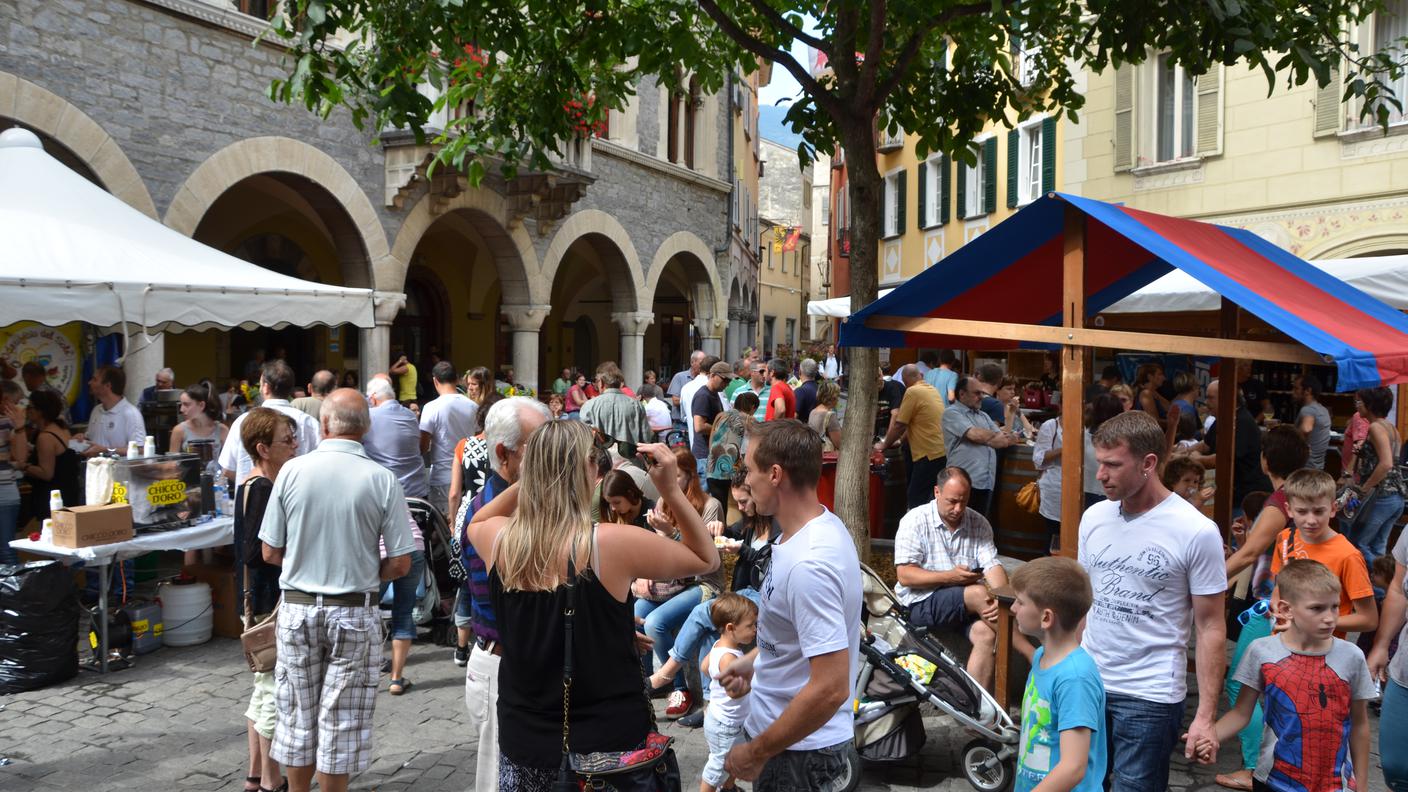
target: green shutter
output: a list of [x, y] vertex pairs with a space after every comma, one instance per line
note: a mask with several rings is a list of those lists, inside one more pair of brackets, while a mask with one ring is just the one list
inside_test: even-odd
[[1195, 85], [1196, 107], [1196, 153], [1200, 156], [1214, 156], [1222, 153], [1223, 112], [1222, 79], [1223, 67], [1219, 64], [1214, 64], [1208, 72], [1197, 77]]
[[993, 213], [997, 207], [997, 181], [996, 177], [997, 161], [997, 139], [993, 137], [984, 142], [984, 199], [983, 204], [985, 213]]
[[918, 166], [917, 221], [916, 227], [920, 229], [925, 228], [928, 179], [927, 168], [927, 162], [921, 161]]
[[938, 162], [940, 170], [939, 188], [936, 198], [939, 202], [939, 224], [943, 225], [948, 223], [950, 219], [950, 200], [952, 169], [946, 155], [941, 155]]
[[1329, 81], [1326, 86], [1317, 88], [1315, 93], [1314, 108], [1314, 137], [1337, 134], [1341, 129], [1344, 114], [1341, 103], [1343, 87], [1341, 82], [1339, 63], [1330, 69]]
[[966, 219], [967, 215], [967, 199], [966, 195], [967, 189], [966, 169], [969, 167], [961, 162], [957, 164], [956, 217], [957, 219], [962, 220]]
[[897, 214], [895, 226], [896, 235], [903, 235], [906, 225], [907, 172], [906, 170], [900, 170], [897, 176]]
[[1018, 204], [1020, 157], [1019, 159], [1020, 139], [1020, 132], [1014, 128], [1007, 133], [1007, 172], [1006, 176], [1007, 188], [1007, 200], [1006, 204], [1008, 208], [1015, 208]]
[[1115, 92], [1114, 115], [1114, 172], [1120, 172], [1131, 170], [1135, 164], [1134, 121], [1135, 89], [1135, 65], [1126, 64], [1116, 68], [1114, 75]]
[[1053, 117], [1048, 117], [1042, 121], [1042, 170], [1041, 177], [1042, 181], [1041, 190], [1042, 194], [1053, 193], [1056, 189], [1056, 150], [1057, 120]]

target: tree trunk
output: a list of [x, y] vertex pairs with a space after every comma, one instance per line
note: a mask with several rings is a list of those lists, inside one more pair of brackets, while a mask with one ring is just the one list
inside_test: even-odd
[[[874, 440], [874, 428], [878, 399], [879, 355], [875, 348], [844, 348], [848, 392], [836, 481], [836, 503], [838, 515], [850, 530], [862, 563], [869, 563], [870, 545], [869, 461]], [[870, 116], [864, 116], [839, 126], [847, 170], [847, 190], [852, 213], [849, 263], [851, 308], [854, 312], [877, 298], [877, 255], [883, 197], [883, 183], [876, 164], [874, 127]]]

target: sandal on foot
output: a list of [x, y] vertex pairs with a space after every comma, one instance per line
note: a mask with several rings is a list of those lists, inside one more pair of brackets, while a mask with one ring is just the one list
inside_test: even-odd
[[261, 786], [259, 788], [259, 792], [288, 792], [288, 782], [286, 779], [280, 786], [274, 789], [267, 789]]
[[263, 792], [263, 789], [260, 776], [247, 776], [244, 781], [244, 792]]
[[1245, 770], [1227, 774], [1218, 774], [1215, 778], [1215, 783], [1225, 788], [1237, 790], [1249, 790], [1253, 789], [1252, 777], [1250, 772]]
[[412, 683], [404, 678], [399, 679], [394, 679], [390, 681], [388, 690], [391, 695], [401, 695], [413, 687]]

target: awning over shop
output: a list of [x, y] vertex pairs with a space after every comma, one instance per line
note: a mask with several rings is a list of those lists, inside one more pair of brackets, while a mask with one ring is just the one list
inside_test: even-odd
[[[1094, 316], [1176, 269], [1270, 325], [1338, 367], [1340, 390], [1408, 382], [1408, 318], [1394, 308], [1250, 232], [1201, 222], [1169, 217], [1061, 193], [1044, 196], [888, 294], [851, 315], [841, 328], [842, 345], [884, 347], [947, 347], [998, 349], [1040, 345], [1029, 331], [993, 338], [997, 325], [1053, 327], [1048, 343], [1062, 343], [1063, 275], [1068, 207], [1083, 216], [1085, 316]], [[914, 319], [931, 318], [982, 323], [983, 334], [918, 332]]]
[[353, 324], [365, 328], [373, 327], [373, 291], [325, 285], [285, 276], [210, 248], [142, 214], [44, 153], [39, 139], [27, 130], [16, 128], [0, 133], [0, 313], [0, 327], [24, 320], [54, 326], [80, 320], [107, 330], [127, 324], [153, 331], [189, 329], [241, 328]]
[[[839, 297], [819, 300], [808, 301], [808, 315], [843, 319], [851, 315], [850, 296]], [[888, 288], [878, 291], [878, 297], [882, 298], [889, 294], [893, 289]]]

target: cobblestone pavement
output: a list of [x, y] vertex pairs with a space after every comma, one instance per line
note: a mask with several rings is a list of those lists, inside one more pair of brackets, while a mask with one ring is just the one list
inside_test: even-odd
[[[0, 754], [11, 762], [0, 768], [0, 790], [47, 792], [55, 790], [239, 790], [245, 773], [246, 752], [244, 711], [251, 686], [236, 641], [218, 638], [200, 647], [163, 649], [137, 659], [136, 667], [101, 677], [88, 671], [64, 684], [39, 691], [0, 698]], [[451, 649], [417, 643], [406, 671], [414, 689], [399, 698], [379, 693], [376, 705], [375, 758], [369, 770], [352, 781], [352, 790], [432, 792], [469, 789], [474, 773], [472, 748], [464, 732], [463, 671], [451, 662]], [[866, 768], [862, 790], [970, 790], [957, 771], [957, 755], [969, 739], [945, 717], [928, 717], [928, 744], [917, 758], [898, 766]], [[702, 732], [668, 724], [663, 729], [675, 737], [686, 789], [693, 788], [707, 752]], [[1220, 789], [1211, 781], [1216, 768], [1191, 767], [1179, 756], [1174, 762], [1170, 789], [1186, 792]], [[1384, 790], [1375, 743], [1370, 791]], [[1223, 770], [1230, 767], [1235, 750], [1224, 750]]]

